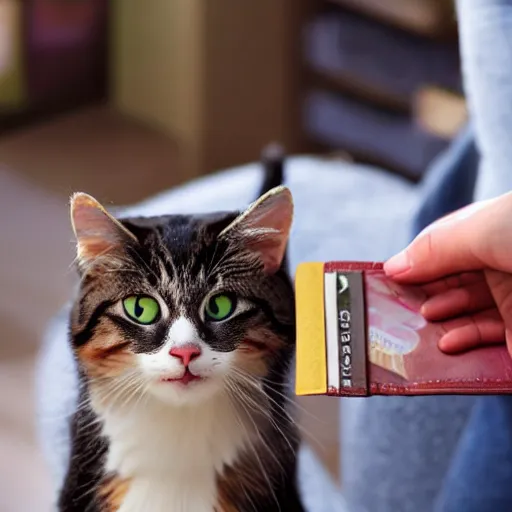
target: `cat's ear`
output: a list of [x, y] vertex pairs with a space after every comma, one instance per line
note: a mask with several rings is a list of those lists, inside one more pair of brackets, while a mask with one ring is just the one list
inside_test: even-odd
[[281, 186], [273, 189], [262, 196], [220, 233], [219, 238], [240, 238], [246, 247], [257, 253], [264, 266], [266, 272], [272, 273], [278, 270], [284, 257], [293, 218], [293, 201], [291, 193], [288, 188]]
[[137, 242], [137, 238], [109, 213], [105, 209], [101, 204], [92, 197], [84, 193], [76, 193], [71, 198], [70, 205], [71, 221], [77, 244], [77, 257], [80, 262], [89, 262], [101, 256], [123, 252], [127, 243]]

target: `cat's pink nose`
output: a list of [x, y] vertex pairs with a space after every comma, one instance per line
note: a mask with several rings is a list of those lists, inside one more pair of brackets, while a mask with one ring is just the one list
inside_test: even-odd
[[201, 355], [201, 348], [197, 345], [193, 344], [190, 344], [171, 348], [170, 352], [169, 352], [171, 356], [181, 359], [184, 364], [187, 368], [191, 361], [195, 359]]

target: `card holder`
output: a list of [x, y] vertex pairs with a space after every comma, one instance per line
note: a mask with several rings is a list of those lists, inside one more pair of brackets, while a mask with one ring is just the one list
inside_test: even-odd
[[296, 391], [299, 396], [320, 394], [334, 396], [469, 394], [507, 394], [512, 392], [512, 361], [505, 344], [487, 346], [456, 355], [449, 355], [439, 351], [438, 342], [446, 330], [439, 324], [427, 322], [419, 312], [425, 297], [424, 292], [418, 286], [402, 286], [387, 278], [380, 263], [354, 262], [330, 262], [325, 263], [305, 263], [298, 266], [296, 277], [297, 343]]

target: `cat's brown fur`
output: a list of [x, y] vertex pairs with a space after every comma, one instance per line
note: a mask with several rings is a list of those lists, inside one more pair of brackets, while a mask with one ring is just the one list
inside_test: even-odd
[[98, 492], [99, 501], [106, 512], [117, 512], [119, 509], [129, 489], [130, 481], [126, 479], [122, 479], [115, 475], [106, 476], [100, 485]]
[[[279, 187], [244, 212], [117, 220], [92, 198], [81, 193], [72, 199], [72, 218], [77, 240], [78, 269], [82, 281], [71, 313], [71, 339], [81, 374], [81, 396], [72, 427], [73, 447], [68, 475], [59, 500], [59, 511], [124, 512], [140, 508], [142, 482], [150, 490], [144, 511], [188, 511], [210, 502], [207, 480], [211, 472], [214, 493], [211, 497], [211, 511], [302, 511], [296, 484], [298, 432], [290, 412], [287, 383], [294, 347], [294, 306], [292, 286], [285, 270], [284, 256], [292, 215], [291, 195], [287, 189]], [[177, 345], [181, 335], [192, 337], [202, 347], [200, 357], [189, 365], [201, 379], [184, 386], [153, 379], [154, 364], [160, 365], [156, 377], [178, 372], [175, 360], [164, 351]], [[153, 323], [144, 326], [129, 318], [122, 305], [126, 296], [151, 296], [159, 305], [159, 315]], [[186, 453], [206, 466], [171, 490], [174, 480], [187, 470], [188, 455], [165, 454], [171, 445], [178, 451], [183, 448], [176, 439], [177, 432], [187, 442], [187, 430], [198, 428], [202, 432]], [[224, 321], [206, 320], [204, 305], [215, 291], [232, 296], [236, 314]], [[213, 433], [211, 448], [198, 452], [208, 436], [208, 420]], [[197, 420], [187, 424], [185, 417], [193, 417], [197, 408]], [[166, 483], [157, 488], [151, 486], [162, 477]], [[140, 404], [146, 399], [151, 403], [145, 410]], [[157, 449], [153, 459], [144, 458], [153, 450]], [[141, 460], [131, 454], [141, 449]], [[181, 426], [173, 435], [174, 421]], [[170, 424], [161, 424], [159, 414]], [[210, 450], [221, 450], [214, 458]], [[208, 477], [202, 485], [201, 475]]]

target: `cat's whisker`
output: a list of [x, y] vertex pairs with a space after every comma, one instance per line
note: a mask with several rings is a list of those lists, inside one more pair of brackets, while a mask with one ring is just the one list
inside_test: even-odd
[[[89, 512], [94, 510], [96, 506], [96, 500], [91, 500], [90, 502], [84, 510], [84, 512]], [[95, 488], [91, 488], [79, 495], [79, 500], [80, 500], [94, 493]]]
[[[264, 468], [263, 464], [259, 455], [253, 444], [249, 442], [249, 445], [260, 467], [262, 476], [264, 477], [267, 483], [269, 489], [277, 505], [279, 510], [281, 510], [281, 508], [278, 500], [273, 489], [273, 487], [267, 473]], [[255, 432], [258, 436], [263, 447], [267, 449], [270, 454], [272, 454], [276, 462], [282, 471], [282, 467], [278, 461], [275, 455], [262, 437], [257, 426], [252, 417], [251, 413], [245, 409], [245, 407], [241, 404], [244, 409], [247, 413], [250, 420], [253, 424]], [[242, 429], [246, 431], [246, 428], [235, 409], [235, 416], [239, 425]], [[235, 387], [234, 388], [235, 394], [239, 395]]]
[[[267, 395], [268, 399], [273, 402], [278, 409], [277, 414], [283, 419], [293, 422], [305, 438], [307, 437], [315, 442], [321, 450], [326, 450], [325, 446], [311, 431], [295, 420], [283, 406], [279, 404], [271, 397]], [[232, 369], [237, 376], [246, 381], [248, 385], [254, 386], [257, 390], [262, 392], [259, 384], [256, 378], [238, 369]], [[325, 422], [317, 418], [317, 417], [310, 413], [300, 406], [294, 401], [285, 395], [280, 394], [285, 398], [287, 398], [290, 405], [306, 412], [307, 412], [310, 417], [316, 420], [320, 423], [325, 424]], [[277, 392], [274, 388], [273, 392]]]
[[258, 413], [269, 421], [274, 429], [283, 439], [286, 443], [291, 453], [296, 453], [296, 449], [292, 445], [290, 441], [276, 421], [265, 407], [263, 404], [259, 404], [253, 400], [251, 400], [249, 394], [243, 394], [241, 397], [246, 403], [258, 412]]
[[[265, 392], [261, 386], [261, 382], [256, 378], [245, 372], [237, 368], [234, 368], [233, 371], [239, 378], [252, 387], [260, 392], [265, 394], [268, 398], [270, 400], [284, 412], [289, 420], [293, 422], [293, 419], [285, 409], [279, 404], [270, 396]], [[273, 388], [272, 391], [287, 399], [288, 402], [295, 408], [296, 403], [284, 394]]]
[[[140, 383], [135, 376], [130, 379], [124, 383], [123, 387], [122, 392], [118, 395], [116, 400], [110, 400], [114, 403], [121, 408], [129, 402], [133, 396], [137, 389]], [[123, 398], [125, 399], [122, 403], [118, 402]]]
[[[262, 392], [264, 392], [261, 387], [261, 384], [258, 379], [243, 371], [237, 368], [233, 369], [233, 370], [240, 378], [245, 380], [248, 384], [253, 386]], [[275, 388], [272, 388], [272, 392], [277, 394], [285, 400], [294, 408], [303, 409], [296, 401], [285, 394], [281, 392]], [[267, 395], [269, 399], [285, 413], [290, 420], [294, 421], [284, 407], [277, 403], [273, 397]]]
[[97, 266], [103, 265], [104, 261], [110, 264], [115, 261], [116, 263], [125, 259], [117, 254], [115, 258], [107, 257], [111, 251], [113, 247], [111, 244], [104, 249], [96, 254], [94, 259], [88, 262], [81, 259], [78, 253], [74, 261], [78, 264], [84, 275], [89, 271]]
[[[133, 406], [134, 410], [141, 402], [147, 390], [147, 385], [144, 381], [140, 380], [139, 380], [136, 386], [135, 394], [136, 398], [135, 402], [134, 402]], [[133, 395], [130, 399], [130, 400], [133, 399]]]
[[[139, 392], [141, 388], [141, 384], [139, 383], [130, 383], [130, 392], [126, 395], [125, 399], [119, 406], [121, 409], [128, 405]], [[134, 406], [132, 407], [135, 407], [135, 403]]]
[[295, 422], [294, 418], [279, 404], [267, 393], [263, 390], [259, 382], [255, 379], [245, 374], [236, 370], [233, 372], [237, 377], [237, 378], [252, 388], [252, 389], [265, 396], [267, 400], [271, 401], [278, 408], [278, 412], [284, 414], [283, 418], [293, 423]]
[[[266, 444], [261, 437], [261, 435], [252, 417], [251, 412], [256, 412], [261, 416], [269, 420], [272, 425], [276, 428], [275, 420], [270, 415], [263, 405], [252, 401], [252, 404], [249, 400], [249, 395], [245, 391], [238, 388], [237, 383], [233, 383], [236, 394], [237, 392], [237, 397], [240, 401], [241, 405], [249, 415], [262, 442], [270, 452], [271, 456], [275, 458], [275, 454]], [[289, 444], [289, 441], [281, 430], [277, 428], [279, 435], [280, 433]], [[275, 459], [277, 465], [283, 470], [282, 466], [279, 461]], [[295, 451], [290, 444], [291, 453], [295, 453]], [[243, 405], [247, 405], [247, 408]]]
[[[271, 423], [276, 431], [281, 435], [287, 444], [291, 452], [294, 453], [296, 452], [287, 436], [284, 433], [275, 420], [266, 408], [264, 404], [260, 404], [252, 398], [250, 394], [246, 393], [242, 395], [244, 399], [262, 415], [268, 419]], [[279, 408], [279, 405], [270, 397], [259, 390], [261, 394], [267, 401], [269, 400], [273, 401]], [[287, 417], [287, 419], [293, 423], [292, 417]]]
[[[296, 408], [302, 413], [303, 413], [311, 418], [316, 420], [326, 426], [326, 421], [321, 420], [309, 411], [307, 409], [297, 402], [296, 397], [292, 398], [288, 396], [284, 393], [274, 388], [273, 387], [272, 391], [280, 396], [285, 400], [291, 404]], [[263, 377], [263, 381], [271, 383], [264, 378]]]
[[256, 504], [255, 504], [253, 499], [250, 496], [245, 487], [241, 486], [242, 490], [253, 511], [258, 512], [258, 510]]
[[140, 254], [136, 251], [133, 252], [133, 253], [137, 258], [156, 279], [158, 281], [159, 281], [159, 277], [158, 275], [149, 265]]
[[[132, 272], [137, 273], [139, 271], [127, 257], [117, 254], [114, 256], [109, 255], [113, 247], [109, 246], [102, 251], [100, 251], [94, 259], [88, 262], [81, 260], [78, 254], [70, 265], [68, 271], [77, 266], [80, 268], [82, 276], [81, 281], [82, 283], [85, 276], [94, 269], [99, 268], [105, 273], [126, 272]], [[120, 265], [124, 263], [126, 267]]]
[[138, 273], [138, 270], [132, 268], [126, 267], [119, 267], [121, 268], [110, 269], [106, 269], [105, 268], [104, 273], [108, 274], [117, 273]]
[[137, 374], [134, 372], [130, 372], [115, 379], [107, 384], [96, 388], [99, 400], [105, 403], [111, 402], [109, 410], [119, 405], [118, 402], [126, 393], [130, 392], [133, 385], [137, 383]]
[[217, 242], [215, 245], [214, 251], [208, 264], [208, 267], [206, 271], [206, 275], [208, 276], [211, 274], [211, 270], [213, 263], [214, 265], [215, 257], [216, 256], [219, 246], [219, 245]]
[[230, 258], [232, 255], [230, 251], [226, 251], [219, 259], [215, 264], [214, 267], [209, 271], [210, 275], [216, 272], [218, 268], [222, 266], [226, 260]]
[[[290, 347], [293, 343], [293, 290], [285, 269], [286, 246], [294, 208], [287, 188], [273, 189], [276, 179], [264, 179], [267, 194], [244, 211], [219, 214], [145, 216], [117, 219], [92, 197], [75, 193], [70, 206], [78, 254], [71, 267], [77, 267], [81, 282], [69, 316], [71, 341], [79, 367], [79, 403], [73, 414], [72, 454], [61, 494], [61, 506], [86, 512], [114, 504], [121, 510], [216, 510], [220, 507], [232, 510], [302, 509], [295, 479], [298, 433], [284, 383], [270, 383], [233, 369], [232, 348], [239, 338], [271, 332]], [[260, 361], [267, 371], [284, 378], [292, 353], [285, 349], [273, 360]], [[282, 163], [271, 162], [272, 172], [282, 176]]]
[[[254, 445], [251, 442], [249, 445], [260, 467], [262, 476], [265, 480], [272, 495], [277, 505], [279, 510], [281, 510], [280, 505], [267, 472], [264, 467], [261, 458]], [[271, 455], [280, 471], [283, 472], [284, 469], [279, 461], [276, 456], [263, 438], [249, 412], [248, 411], [248, 415], [252, 422], [254, 426], [255, 431], [258, 436], [260, 440], [261, 446], [267, 450]]]
[[134, 378], [134, 373], [131, 371], [115, 377], [92, 377], [90, 380], [91, 385], [93, 385], [98, 394], [101, 395], [101, 399], [107, 400], [110, 395], [102, 395], [105, 391], [107, 392], [114, 391], [120, 387], [125, 386], [130, 380]]
[[144, 385], [144, 389], [142, 393], [141, 394], [141, 401], [143, 400], [142, 406], [145, 410], [147, 408], [150, 398], [150, 394], [149, 390], [150, 386], [149, 383], [145, 382]]
[[69, 265], [66, 271], [66, 274], [68, 274], [75, 270], [79, 260], [79, 257], [77, 253]]

